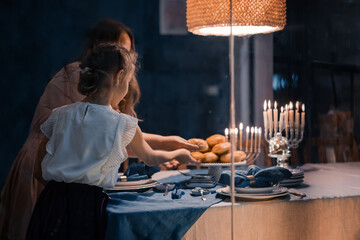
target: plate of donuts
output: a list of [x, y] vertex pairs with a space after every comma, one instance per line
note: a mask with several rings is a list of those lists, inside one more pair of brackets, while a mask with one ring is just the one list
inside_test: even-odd
[[[199, 151], [191, 153], [192, 157], [200, 163], [198, 164], [192, 164], [190, 165], [211, 166], [230, 166], [231, 158], [230, 150], [231, 148], [231, 143], [226, 141], [225, 135], [216, 134], [209, 137], [205, 140], [200, 138], [192, 138], [187, 141], [190, 143], [199, 146]], [[236, 165], [246, 165], [246, 156], [245, 152], [241, 151], [234, 151], [234, 161]]]

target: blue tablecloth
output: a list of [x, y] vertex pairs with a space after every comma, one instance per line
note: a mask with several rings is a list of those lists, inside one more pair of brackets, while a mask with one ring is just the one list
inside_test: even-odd
[[194, 196], [190, 195], [191, 191], [188, 189], [182, 189], [185, 193], [181, 199], [171, 199], [171, 191], [167, 196], [163, 196], [163, 193], [151, 192], [144, 193], [120, 192], [109, 193], [110, 199], [107, 209], [108, 215], [108, 223], [106, 239], [122, 239], [126, 240], [139, 239], [154, 239], [158, 240], [167, 239], [180, 239], [205, 211], [208, 207], [223, 200], [219, 198], [216, 198], [216, 194], [210, 194], [206, 195], [207, 200], [203, 202], [199, 196]]

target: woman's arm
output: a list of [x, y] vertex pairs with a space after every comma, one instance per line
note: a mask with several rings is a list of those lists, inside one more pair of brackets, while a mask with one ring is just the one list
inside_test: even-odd
[[169, 161], [173, 159], [177, 159], [181, 163], [197, 163], [197, 161], [191, 157], [190, 152], [184, 148], [171, 151], [156, 150], [152, 149], [150, 145], [146, 142], [142, 132], [138, 126], [134, 137], [130, 144], [132, 151], [149, 166], [156, 165]]
[[43, 136], [43, 138], [41, 142], [38, 150], [36, 159], [34, 167], [34, 177], [40, 182], [44, 185], [46, 185], [47, 182], [43, 179], [42, 174], [42, 172], [41, 163], [46, 154], [46, 145], [49, 139], [45, 136]]

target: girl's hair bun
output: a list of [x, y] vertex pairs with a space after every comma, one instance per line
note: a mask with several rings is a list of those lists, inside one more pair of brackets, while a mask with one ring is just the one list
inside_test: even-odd
[[98, 45], [91, 50], [82, 61], [80, 65], [81, 70], [80, 75], [80, 80], [78, 86], [78, 90], [82, 95], [88, 96], [93, 94], [98, 91], [101, 86], [101, 84], [105, 83], [104, 80], [112, 80], [112, 79], [116, 73], [123, 69], [126, 73], [133, 69], [136, 62], [136, 54], [128, 52], [125, 48], [122, 47], [117, 44], [109, 43], [106, 43]]

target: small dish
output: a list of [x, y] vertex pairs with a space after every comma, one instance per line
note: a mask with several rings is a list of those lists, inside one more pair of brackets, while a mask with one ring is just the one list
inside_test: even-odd
[[160, 192], [164, 192], [166, 191], [166, 187], [167, 187], [167, 191], [171, 191], [174, 190], [175, 186], [175, 184], [173, 183], [159, 183], [154, 186], [154, 191]]
[[201, 196], [201, 190], [203, 193], [203, 195], [206, 195], [210, 193], [210, 190], [206, 189], [198, 188], [193, 189], [191, 191], [191, 195], [196, 196]]

